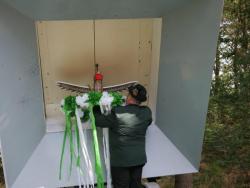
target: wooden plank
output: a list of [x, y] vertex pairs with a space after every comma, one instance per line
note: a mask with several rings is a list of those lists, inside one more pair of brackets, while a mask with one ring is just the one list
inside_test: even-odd
[[[149, 105], [155, 114], [155, 109], [157, 93], [158, 75], [160, 44], [160, 35], [161, 29], [159, 20], [155, 25], [155, 19], [125, 19], [121, 20], [99, 20], [95, 21], [91, 20], [85, 21], [43, 21], [37, 22], [37, 28], [38, 40], [40, 51], [41, 64], [46, 112], [47, 119], [60, 119], [61, 113], [59, 109], [60, 105], [60, 100], [64, 97], [73, 93], [61, 90], [54, 83], [59, 80], [75, 84], [84, 85], [92, 84], [93, 80], [94, 66], [94, 33], [95, 35], [96, 63], [100, 64], [100, 70], [104, 76], [104, 86], [112, 85], [130, 81], [137, 80], [147, 88], [149, 100], [145, 104]], [[94, 31], [94, 24], [95, 22], [95, 34]]]
[[40, 47], [41, 62], [44, 92], [47, 116], [55, 116], [59, 114], [59, 108], [60, 100], [65, 96], [72, 94], [71, 92], [61, 90], [60, 88], [56, 86], [56, 81], [63, 81], [75, 84], [84, 85], [93, 84], [94, 62], [94, 56], [93, 54], [94, 50], [93, 27], [93, 23], [92, 19], [87, 21], [42, 21], [37, 23], [38, 36]]
[[96, 57], [97, 61], [100, 65], [101, 70], [104, 75], [104, 85], [112, 85], [135, 80], [139, 79], [137, 73], [139, 68], [138, 59], [139, 52], [138, 48], [139, 36], [139, 21], [135, 19], [131, 20], [123, 19], [125, 20], [96, 20]]

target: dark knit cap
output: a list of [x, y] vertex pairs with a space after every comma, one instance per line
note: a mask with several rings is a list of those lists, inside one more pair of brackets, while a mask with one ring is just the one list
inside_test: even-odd
[[141, 102], [145, 102], [147, 99], [147, 92], [144, 86], [143, 86], [139, 84], [135, 84], [137, 85], [130, 86], [128, 89], [129, 92], [131, 96], [137, 100], [137, 101]]

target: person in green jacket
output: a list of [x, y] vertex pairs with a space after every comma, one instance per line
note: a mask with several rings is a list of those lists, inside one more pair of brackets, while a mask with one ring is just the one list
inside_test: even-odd
[[96, 121], [96, 126], [101, 127], [109, 127], [110, 156], [111, 166], [112, 181], [114, 188], [140, 188], [144, 187], [141, 183], [142, 169], [147, 161], [145, 149], [145, 137], [147, 128], [151, 124], [152, 120], [152, 113], [149, 107], [140, 105], [147, 100], [147, 91], [142, 85], [138, 84], [128, 88], [129, 92], [126, 101], [126, 105], [113, 108], [109, 115], [102, 115], [99, 107], [94, 107], [94, 113]]

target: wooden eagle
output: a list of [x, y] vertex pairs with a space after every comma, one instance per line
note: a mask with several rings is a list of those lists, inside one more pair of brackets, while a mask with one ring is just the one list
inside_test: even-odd
[[129, 87], [138, 83], [137, 81], [133, 81], [115, 85], [102, 87], [104, 86], [102, 85], [103, 75], [99, 72], [98, 68], [98, 64], [95, 65], [95, 66], [94, 85], [92, 89], [91, 86], [82, 86], [69, 83], [61, 81], [57, 81], [57, 86], [58, 86], [62, 89], [68, 90], [73, 92], [81, 94], [83, 93], [87, 93], [91, 91], [98, 91], [102, 92], [103, 91], [112, 92], [125, 90]]

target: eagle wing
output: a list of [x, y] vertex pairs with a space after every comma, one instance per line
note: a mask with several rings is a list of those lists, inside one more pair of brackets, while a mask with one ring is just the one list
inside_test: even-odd
[[60, 81], [57, 81], [57, 86], [58, 86], [63, 89], [78, 93], [86, 93], [92, 90], [91, 89], [89, 86], [81, 86], [73, 84]]
[[135, 81], [132, 81], [130, 82], [124, 83], [116, 85], [103, 87], [103, 91], [112, 92], [125, 90], [129, 87], [139, 82]]

